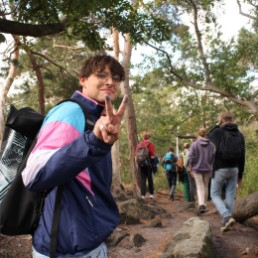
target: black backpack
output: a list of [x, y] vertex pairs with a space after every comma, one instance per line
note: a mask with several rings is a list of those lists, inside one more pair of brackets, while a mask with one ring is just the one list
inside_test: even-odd
[[[26, 166], [27, 160], [37, 141], [37, 135], [44, 120], [44, 116], [28, 107], [18, 110], [11, 104], [7, 117], [0, 154], [0, 233], [11, 236], [27, 234], [33, 234], [34, 230], [37, 228], [44, 203], [44, 199], [50, 190], [42, 193], [37, 193], [27, 190], [23, 183], [21, 174]], [[61, 202], [63, 189], [63, 185], [58, 187], [52, 224], [51, 235], [50, 258], [56, 257], [56, 244]], [[80, 105], [85, 117], [85, 130], [93, 130], [94, 124], [90, 115], [83, 105], [78, 101], [74, 99], [66, 99], [56, 105], [69, 101], [74, 102]]]
[[140, 143], [138, 146], [137, 152], [136, 154], [137, 162], [139, 167], [146, 167], [150, 165], [150, 157], [149, 152], [150, 152], [148, 147], [150, 143], [149, 143], [144, 146], [143, 147]]
[[222, 162], [227, 164], [228, 165], [236, 165], [238, 164], [243, 152], [243, 145], [241, 137], [240, 132], [236, 132], [226, 131], [225, 129], [225, 132], [221, 139], [220, 144], [218, 150], [218, 157]]

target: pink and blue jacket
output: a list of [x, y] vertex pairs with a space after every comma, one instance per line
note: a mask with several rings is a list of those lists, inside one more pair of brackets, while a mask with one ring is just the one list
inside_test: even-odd
[[[118, 226], [119, 220], [119, 214], [117, 206], [111, 194], [110, 190], [112, 179], [111, 145], [104, 142], [97, 138], [92, 131], [84, 132], [85, 124], [85, 120], [83, 112], [79, 105], [73, 102], [65, 102], [50, 110], [46, 117], [40, 131], [37, 143], [28, 160], [26, 168], [22, 173], [23, 182], [27, 189], [36, 192], [41, 192], [47, 190], [52, 189], [46, 198], [44, 207], [38, 226], [33, 235], [33, 245], [38, 252], [48, 256], [50, 252], [50, 237], [55, 199], [58, 185], [64, 184], [57, 241], [57, 257], [64, 257], [84, 255], [88, 253], [100, 245], [113, 231]], [[79, 100], [89, 112], [95, 124], [99, 118], [104, 106], [85, 96], [79, 92], [75, 92], [72, 98]]]

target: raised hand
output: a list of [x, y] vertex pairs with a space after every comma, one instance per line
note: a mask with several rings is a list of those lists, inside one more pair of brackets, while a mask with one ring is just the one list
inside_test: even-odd
[[126, 105], [128, 100], [128, 96], [125, 95], [119, 108], [116, 114], [113, 113], [113, 108], [111, 102], [111, 101], [108, 95], [106, 95], [105, 98], [105, 102], [106, 116], [101, 116], [97, 121], [94, 127], [93, 132], [97, 138], [101, 139], [107, 143], [112, 144], [116, 141], [118, 140], [119, 136], [120, 135], [118, 135], [122, 117], [125, 111]]

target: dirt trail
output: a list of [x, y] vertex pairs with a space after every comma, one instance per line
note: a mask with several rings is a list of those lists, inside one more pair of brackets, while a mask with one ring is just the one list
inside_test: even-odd
[[[176, 193], [174, 203], [167, 199], [168, 191], [163, 191], [155, 194], [155, 200], [146, 198], [145, 202], [150, 203], [154, 203], [159, 206], [166, 209], [173, 218], [167, 219], [162, 219], [163, 228], [143, 228], [154, 220], [148, 221], [141, 221], [141, 224], [137, 225], [127, 225], [123, 224], [118, 226], [124, 229], [130, 234], [135, 233], [141, 234], [147, 241], [141, 248], [134, 247], [130, 249], [125, 249], [123, 241], [116, 247], [112, 247], [108, 248], [108, 258], [128, 258], [132, 257], [141, 258], [158, 258], [162, 253], [163, 248], [176, 230], [189, 218], [197, 215], [182, 210], [182, 205], [184, 202], [182, 193]], [[214, 258], [242, 258], [258, 257], [258, 231], [244, 226], [238, 223], [234, 227], [232, 231], [222, 234], [220, 231], [221, 223], [219, 214], [210, 214], [208, 213], [201, 215], [201, 218], [208, 221], [210, 224], [212, 232], [214, 247]], [[11, 252], [18, 258], [31, 258], [31, 237], [27, 235], [12, 237], [5, 236], [0, 234], [0, 249], [5, 249]], [[212, 202], [208, 202], [208, 210], [211, 211], [215, 208]], [[247, 249], [245, 248], [249, 248], [252, 254], [248, 255], [241, 254]]]

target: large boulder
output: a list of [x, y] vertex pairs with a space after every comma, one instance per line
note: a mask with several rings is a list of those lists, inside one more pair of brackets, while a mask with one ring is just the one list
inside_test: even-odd
[[174, 234], [165, 247], [162, 253], [173, 253], [175, 258], [201, 258], [199, 257], [206, 258], [213, 258], [213, 252], [212, 239], [210, 227], [209, 223], [197, 217], [193, 217], [184, 222], [183, 224]]
[[118, 245], [125, 237], [129, 236], [129, 234], [124, 230], [120, 228], [116, 228], [112, 234], [107, 238], [105, 242], [108, 246], [109, 247], [113, 247]]
[[131, 199], [129, 200], [124, 202], [120, 205], [120, 209], [122, 213], [123, 212], [127, 214], [127, 216], [131, 216], [142, 219], [152, 219], [156, 216], [161, 213], [166, 213], [166, 210], [163, 209], [158, 207], [151, 207], [147, 205], [145, 205], [141, 199]]

